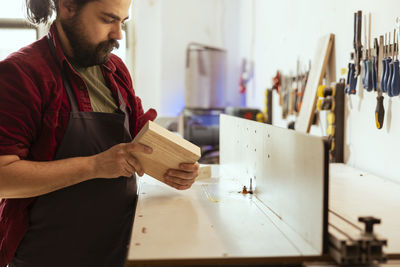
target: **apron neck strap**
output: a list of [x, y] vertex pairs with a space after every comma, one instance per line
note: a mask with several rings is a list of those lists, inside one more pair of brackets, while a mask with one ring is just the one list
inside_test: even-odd
[[79, 111], [79, 107], [75, 97], [75, 95], [71, 88], [69, 80], [65, 78], [65, 73], [57, 58], [54, 45], [51, 38], [48, 33], [47, 38], [51, 53], [56, 63], [60, 69], [61, 74], [63, 82], [63, 84], [66, 90], [71, 108], [71, 112], [77, 112]]

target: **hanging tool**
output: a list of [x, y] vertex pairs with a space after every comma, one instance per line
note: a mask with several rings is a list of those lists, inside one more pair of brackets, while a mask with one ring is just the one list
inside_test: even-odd
[[387, 41], [387, 34], [385, 33], [384, 41], [383, 45], [382, 42], [380, 43], [380, 47], [384, 46], [383, 47], [382, 64], [382, 70], [380, 78], [381, 79], [381, 83], [380, 85], [382, 92], [386, 92], [386, 88], [385, 79], [387, 68], [387, 45], [386, 47]]
[[[375, 116], [376, 126], [378, 129], [382, 129], [384, 121], [385, 110], [383, 105], [383, 101], [384, 97], [383, 98], [381, 87], [380, 88], [378, 84], [377, 92], [378, 92], [377, 100], [377, 104], [375, 112]], [[378, 63], [381, 56], [382, 57], [383, 57], [385, 46], [384, 37], [380, 35], [379, 43], [380, 41], [379, 47], [376, 40], [374, 45], [378, 47], [380, 48], [376, 50], [379, 52], [377, 54]], [[381, 71], [378, 67], [378, 73]]]
[[368, 75], [367, 68], [367, 58], [368, 60], [367, 51], [367, 32], [366, 28], [367, 22], [366, 15], [364, 15], [364, 36], [363, 57], [364, 55], [363, 64], [363, 70], [361, 80], [362, 84], [364, 89], [368, 90], [367, 75]]
[[378, 85], [378, 59], [379, 55], [378, 46], [378, 42], [377, 38], [374, 38], [374, 54], [372, 57], [372, 80], [373, 90], [376, 91], [377, 91]]
[[[373, 90], [373, 85], [372, 74], [373, 70], [372, 69], [371, 50], [371, 43], [370, 45], [371, 37], [371, 12], [369, 15], [369, 28], [368, 41], [368, 45], [366, 67], [366, 80], [365, 80], [367, 92], [368, 90], [369, 92]], [[365, 23], [365, 29], [367, 25]]]
[[391, 59], [390, 55], [392, 52], [391, 38], [391, 34], [389, 31], [389, 38], [388, 49], [389, 47], [388, 55], [386, 63], [387, 66], [385, 78], [385, 88], [387, 92], [389, 97], [393, 97], [392, 93], [390, 80], [393, 70], [392, 58]]
[[346, 84], [345, 93], [350, 95], [351, 94], [356, 94], [357, 77], [355, 74], [355, 63], [353, 63], [354, 57], [354, 53], [350, 53], [351, 61], [348, 65], [348, 69], [347, 80]]
[[[394, 50], [393, 59], [393, 64], [392, 62], [393, 67], [393, 71], [391, 81], [392, 96], [398, 96], [400, 92], [400, 85], [399, 68], [398, 51], [398, 47], [399, 39], [397, 35], [397, 44], [394, 39], [394, 45], [393, 52]], [[394, 30], [394, 34], [396, 37], [396, 30]], [[396, 60], [394, 60], [394, 55], [396, 55]]]
[[361, 10], [354, 14], [354, 40], [353, 40], [355, 52], [355, 71], [354, 76], [357, 77], [360, 75], [360, 62], [362, 55], [361, 33], [362, 25], [362, 12]]

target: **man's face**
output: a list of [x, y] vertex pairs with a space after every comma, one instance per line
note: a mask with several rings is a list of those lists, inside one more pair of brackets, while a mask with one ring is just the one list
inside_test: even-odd
[[112, 50], [119, 47], [117, 40], [122, 40], [121, 24], [128, 18], [129, 12], [129, 8], [131, 0], [96, 0], [88, 3], [75, 13], [73, 17], [67, 18], [60, 18], [61, 25], [68, 39], [72, 49], [74, 62], [83, 67], [87, 67], [106, 63]]

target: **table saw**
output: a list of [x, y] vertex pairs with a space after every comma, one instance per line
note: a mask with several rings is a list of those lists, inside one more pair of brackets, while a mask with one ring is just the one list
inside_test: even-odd
[[[314, 266], [318, 263], [352, 264], [375, 263], [398, 264], [393, 260], [400, 259], [400, 223], [398, 223], [400, 207], [400, 184], [377, 177], [342, 164], [329, 164], [327, 147], [323, 139], [289, 130], [221, 114], [220, 128], [220, 165], [213, 166], [211, 178], [197, 180], [190, 190], [178, 191], [150, 177], [139, 178], [139, 198], [126, 266], [230, 266], [295, 265]], [[381, 224], [373, 225], [371, 216], [381, 219]], [[366, 217], [367, 223], [360, 222], [358, 217]], [[373, 229], [369, 234], [365, 229], [367, 224]], [[243, 193], [243, 186], [247, 188], [247, 193]]]

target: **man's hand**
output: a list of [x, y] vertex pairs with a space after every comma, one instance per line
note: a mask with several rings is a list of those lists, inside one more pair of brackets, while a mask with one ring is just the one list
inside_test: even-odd
[[179, 190], [185, 190], [190, 188], [194, 182], [196, 177], [198, 176], [199, 165], [197, 162], [193, 164], [189, 164], [185, 163], [180, 164], [179, 169], [172, 169], [168, 170], [164, 176], [164, 182], [172, 187], [173, 187]]
[[123, 143], [114, 146], [111, 148], [103, 152], [93, 156], [94, 166], [94, 170], [96, 178], [114, 178], [118, 177], [123, 176], [129, 177], [136, 172], [139, 176], [143, 176], [144, 172], [142, 167], [139, 162], [132, 154], [132, 152], [138, 153], [142, 153], [151, 154], [152, 150], [151, 148], [142, 144], [136, 143]]

